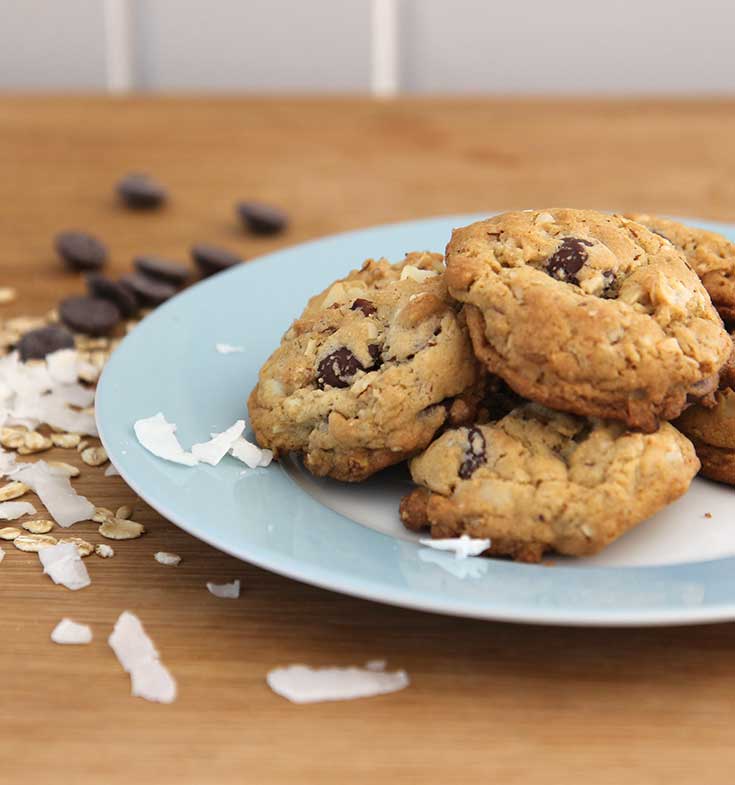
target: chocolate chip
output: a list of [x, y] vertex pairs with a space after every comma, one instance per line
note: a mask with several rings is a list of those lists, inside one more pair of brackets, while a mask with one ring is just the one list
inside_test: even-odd
[[317, 385], [321, 390], [326, 386], [341, 388], [349, 387], [353, 376], [359, 371], [364, 369], [357, 357], [346, 347], [341, 347], [322, 359], [317, 367]]
[[617, 297], [619, 288], [617, 278], [613, 270], [604, 270], [602, 274], [605, 281], [603, 290], [600, 296], [605, 299], [613, 299]]
[[378, 369], [382, 363], [382, 351], [381, 346], [376, 344], [368, 345], [368, 350], [370, 355], [373, 360], [373, 364], [370, 368], [366, 369], [370, 371]]
[[109, 300], [117, 306], [124, 317], [132, 317], [138, 310], [138, 302], [136, 297], [128, 286], [112, 280], [101, 274], [97, 273], [91, 273], [86, 276], [87, 288], [91, 296]]
[[469, 479], [479, 466], [483, 465], [486, 461], [486, 442], [483, 434], [476, 426], [469, 429], [467, 436], [468, 440], [468, 447], [463, 461], [459, 469], [459, 476], [463, 479]]
[[43, 359], [49, 354], [62, 349], [73, 349], [75, 345], [74, 337], [65, 327], [51, 325], [31, 331], [22, 336], [17, 345], [20, 358], [23, 362], [32, 359]]
[[209, 276], [223, 271], [241, 262], [241, 257], [226, 249], [208, 244], [198, 244], [192, 247], [191, 252], [192, 257], [204, 277]]
[[104, 265], [107, 259], [107, 247], [95, 237], [87, 233], [76, 231], [68, 231], [57, 234], [55, 238], [55, 248], [60, 257], [71, 270], [98, 270]]
[[351, 306], [351, 310], [358, 310], [362, 312], [365, 317], [375, 314], [377, 310], [373, 303], [367, 299], [358, 298], [353, 302]]
[[153, 306], [157, 306], [169, 299], [176, 294], [176, 288], [170, 284], [147, 276], [141, 273], [131, 273], [122, 277], [121, 282], [129, 287], [134, 293], [140, 303], [144, 305]]
[[561, 243], [556, 252], [546, 260], [546, 269], [549, 275], [561, 281], [577, 285], [579, 284], [576, 274], [583, 266], [589, 257], [585, 247], [591, 247], [593, 243], [584, 239], [570, 237], [562, 239]]
[[160, 206], [166, 201], [168, 194], [164, 187], [146, 174], [130, 173], [119, 181], [116, 187], [117, 193], [124, 204], [129, 208], [142, 210], [149, 209], [154, 209]]
[[190, 275], [190, 271], [188, 267], [180, 263], [163, 259], [159, 257], [145, 255], [134, 258], [134, 266], [137, 271], [149, 277], [177, 286], [183, 285], [188, 279]]
[[259, 202], [249, 201], [237, 203], [237, 212], [241, 220], [247, 229], [256, 234], [266, 235], [279, 233], [285, 229], [288, 222], [288, 218], [285, 212], [276, 207]]
[[94, 336], [104, 335], [110, 332], [120, 320], [121, 316], [119, 308], [109, 300], [95, 297], [83, 296], [74, 296], [63, 300], [59, 305], [58, 310], [61, 321], [74, 331]]

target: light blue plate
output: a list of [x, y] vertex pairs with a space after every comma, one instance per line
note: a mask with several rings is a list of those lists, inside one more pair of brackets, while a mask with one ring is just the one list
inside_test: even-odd
[[[184, 467], [160, 460], [144, 450], [134, 438], [132, 422], [160, 411], [177, 426], [181, 442], [187, 447], [247, 416], [245, 399], [255, 383], [259, 367], [278, 344], [282, 334], [309, 296], [370, 256], [400, 259], [408, 250], [443, 250], [453, 227], [465, 224], [481, 216], [453, 216], [386, 226], [329, 237], [266, 256], [195, 285], [151, 314], [123, 341], [104, 371], [97, 393], [97, 417], [101, 438], [111, 459], [131, 488], [164, 516], [193, 535], [234, 556], [289, 577], [356, 596], [407, 607], [469, 617], [548, 624], [613, 625], [687, 624], [735, 619], [735, 549], [726, 558], [653, 567], [572, 566], [565, 561], [548, 568], [479, 558], [457, 563], [453, 556], [421, 548], [409, 534], [401, 531], [393, 503], [405, 486], [405, 475], [395, 469], [360, 487], [313, 481], [291, 460], [242, 474], [244, 465], [227, 456], [219, 466]], [[699, 502], [711, 502], [723, 511], [733, 500], [729, 490], [699, 480]], [[218, 341], [245, 347], [242, 354], [221, 355], [214, 350]], [[701, 223], [735, 238], [735, 228]], [[396, 528], [381, 522], [394, 517]]]

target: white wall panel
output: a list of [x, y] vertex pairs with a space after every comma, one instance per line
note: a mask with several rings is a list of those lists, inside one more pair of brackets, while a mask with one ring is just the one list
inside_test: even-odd
[[368, 91], [370, 84], [370, 0], [169, 0], [136, 0], [134, 7], [134, 27], [137, 54], [136, 81], [141, 88], [154, 90], [297, 91]]
[[401, 87], [408, 92], [512, 93], [735, 92], [735, 0], [618, 0], [614, 2], [592, 0], [399, 0], [401, 36]]
[[0, 90], [96, 90], [105, 88], [106, 80], [104, 6], [103, 0], [0, 0]]

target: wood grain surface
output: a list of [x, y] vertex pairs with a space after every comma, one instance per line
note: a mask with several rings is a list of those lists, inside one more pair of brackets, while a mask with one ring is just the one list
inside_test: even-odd
[[[496, 624], [435, 616], [360, 601], [290, 581], [229, 558], [184, 534], [139, 502], [134, 516], [149, 528], [143, 539], [115, 544], [113, 560], [87, 559], [93, 586], [73, 594], [41, 576], [37, 557], [6, 544], [0, 577], [0, 782], [74, 785], [253, 783], [596, 783], [732, 783], [735, 762], [733, 743], [735, 626], [639, 630], [565, 629]], [[287, 244], [355, 227], [452, 212], [558, 205], [657, 211], [731, 220], [735, 215], [735, 101], [665, 102], [406, 100], [390, 103], [350, 100], [20, 98], [0, 98], [0, 284], [18, 287], [20, 298], [0, 311], [0, 317], [45, 312], [64, 294], [81, 291], [82, 280], [62, 270], [51, 249], [54, 232], [75, 227], [96, 232], [110, 245], [114, 274], [128, 270], [133, 253], [148, 252], [184, 259], [192, 242], [218, 242], [251, 257]], [[409, 672], [413, 685], [399, 694], [352, 702], [295, 707], [270, 692], [263, 678], [278, 663], [358, 664], [377, 656]], [[105, 640], [123, 608], [138, 613], [179, 682], [180, 698], [170, 707], [130, 697], [129, 684]], [[160, 213], [132, 214], [117, 206], [111, 190], [119, 175], [139, 170], [152, 172], [171, 188], [172, 203]], [[239, 198], [258, 198], [282, 205], [292, 214], [292, 228], [278, 239], [251, 239], [234, 220], [233, 203]], [[119, 478], [105, 479], [102, 469], [84, 468], [76, 487], [98, 505], [113, 507], [135, 499]], [[87, 648], [52, 645], [48, 634], [63, 614], [92, 625], [96, 639]], [[222, 601], [206, 593], [204, 583], [238, 578], [244, 583], [240, 601]], [[161, 548], [184, 556], [180, 568], [163, 568], [152, 557]], [[95, 525], [83, 522], [72, 531], [100, 542]]]

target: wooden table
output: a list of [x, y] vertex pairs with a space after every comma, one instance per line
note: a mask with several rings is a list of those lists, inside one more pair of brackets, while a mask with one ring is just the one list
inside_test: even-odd
[[[192, 783], [524, 783], [733, 783], [734, 626], [727, 625], [682, 629], [617, 630], [540, 628], [446, 618], [373, 604], [302, 585], [229, 558], [193, 539], [138, 502], [135, 517], [148, 527], [146, 538], [117, 544], [115, 559], [87, 559], [93, 586], [71, 594], [42, 576], [36, 556], [5, 546], [6, 558], [0, 568], [0, 782], [90, 785]], [[250, 256], [327, 233], [421, 216], [509, 207], [565, 205], [652, 210], [732, 220], [735, 212], [735, 103], [428, 100], [249, 100], [7, 98], [0, 101], [0, 284], [18, 287], [20, 299], [0, 310], [0, 316], [44, 312], [63, 294], [82, 290], [81, 280], [63, 271], [51, 250], [51, 237], [61, 228], [78, 227], [96, 232], [110, 244], [114, 274], [127, 271], [133, 253], [147, 251], [182, 258], [195, 240], [222, 243]], [[408, 670], [413, 685], [397, 695], [346, 703], [293, 706], [269, 691], [263, 677], [277, 663], [358, 664], [375, 656]], [[112, 624], [123, 608], [138, 612], [179, 682], [180, 698], [170, 707], [130, 697], [128, 681], [105, 642]], [[129, 214], [114, 204], [114, 180], [130, 170], [151, 171], [171, 187], [173, 203], [159, 214]], [[255, 240], [243, 234], [233, 217], [233, 202], [250, 196], [270, 200], [289, 209], [294, 225], [283, 238]], [[112, 507], [135, 498], [119, 478], [104, 479], [101, 470], [84, 467], [76, 486], [97, 504]], [[96, 639], [88, 648], [52, 645], [48, 633], [63, 614], [92, 625]], [[244, 583], [240, 601], [220, 601], [207, 593], [203, 584], [237, 577]], [[152, 559], [160, 548], [183, 555], [180, 568], [164, 568]], [[73, 530], [99, 542], [94, 524]]]

